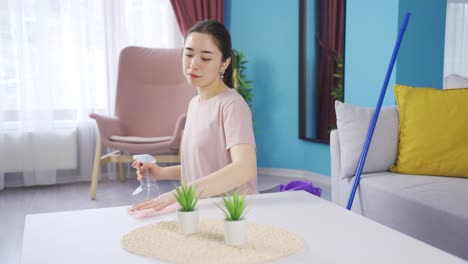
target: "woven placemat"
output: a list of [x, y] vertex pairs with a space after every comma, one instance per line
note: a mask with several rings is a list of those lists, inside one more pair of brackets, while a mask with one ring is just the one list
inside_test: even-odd
[[238, 264], [245, 263], [261, 263], [266, 261], [270, 261], [294, 254], [304, 247], [304, 242], [300, 237], [284, 229], [268, 225], [247, 222], [247, 243], [240, 247], [227, 246], [224, 242], [223, 220], [217, 219], [202, 219], [199, 224], [199, 233], [191, 235], [184, 235], [179, 232], [177, 221], [160, 222], [143, 226], [132, 231], [122, 237], [122, 244], [124, 249], [135, 254], [175, 263], [202, 263], [206, 264], [215, 263], [234, 263]]

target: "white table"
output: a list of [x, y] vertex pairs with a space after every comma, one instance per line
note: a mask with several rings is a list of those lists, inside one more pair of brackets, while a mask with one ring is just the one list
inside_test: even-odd
[[[249, 221], [258, 223], [271, 224], [288, 229], [304, 238], [306, 246], [305, 251], [276, 262], [279, 263], [389, 263], [445, 263], [468, 263], [452, 255], [337, 206], [327, 201], [301, 191], [292, 192], [274, 193], [249, 196], [249, 211], [247, 217]], [[134, 263], [158, 263], [157, 261], [129, 253], [122, 248], [120, 240], [123, 235], [140, 226], [157, 221], [175, 220], [175, 213], [158, 216], [143, 220], [137, 220], [127, 214], [127, 207], [108, 208], [43, 214], [28, 215], [26, 219], [23, 244], [22, 264], [37, 263]], [[222, 217], [222, 212], [213, 204], [214, 198], [200, 201], [200, 217]]]

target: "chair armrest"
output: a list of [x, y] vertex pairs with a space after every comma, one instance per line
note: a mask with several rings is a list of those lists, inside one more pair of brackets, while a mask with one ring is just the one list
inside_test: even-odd
[[97, 124], [100, 135], [102, 141], [105, 142], [109, 141], [110, 136], [115, 135], [121, 135], [120, 121], [119, 121], [118, 117], [105, 116], [94, 113], [91, 113], [89, 116], [90, 118], [95, 119]]

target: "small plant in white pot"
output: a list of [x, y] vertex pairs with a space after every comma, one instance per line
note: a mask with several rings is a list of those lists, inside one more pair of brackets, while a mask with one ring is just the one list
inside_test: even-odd
[[246, 241], [246, 221], [245, 217], [246, 209], [245, 195], [238, 196], [240, 195], [235, 191], [231, 196], [227, 196], [223, 198], [223, 202], [224, 208], [219, 206], [225, 215], [224, 227], [225, 243], [232, 246], [239, 246], [243, 245]]
[[181, 207], [177, 212], [177, 215], [180, 229], [183, 234], [188, 235], [198, 232], [199, 215], [199, 211], [196, 207], [198, 200], [195, 187], [193, 185], [189, 186], [183, 183], [179, 188], [175, 188], [176, 192], [174, 195], [178, 202]]

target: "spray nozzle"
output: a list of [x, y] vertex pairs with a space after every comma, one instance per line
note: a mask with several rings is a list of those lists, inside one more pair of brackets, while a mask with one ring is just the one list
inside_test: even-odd
[[156, 159], [152, 156], [148, 154], [142, 154], [138, 155], [133, 155], [133, 159], [138, 161], [142, 163], [155, 163], [156, 161]]

